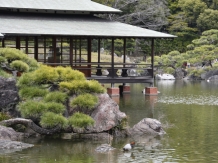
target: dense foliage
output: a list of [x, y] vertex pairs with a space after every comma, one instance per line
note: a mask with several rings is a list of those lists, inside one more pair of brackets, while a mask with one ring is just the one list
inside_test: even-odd
[[[36, 123], [40, 125], [45, 128], [52, 128], [58, 126], [62, 128], [65, 128], [70, 126], [82, 128], [88, 125], [94, 124], [94, 120], [89, 116], [84, 114], [87, 109], [93, 109], [98, 102], [98, 97], [92, 94], [97, 93], [104, 93], [105, 89], [101, 85], [101, 84], [94, 80], [88, 81], [86, 79], [82, 73], [69, 67], [52, 67], [44, 65], [40, 65], [40, 67], [34, 71], [25, 73], [18, 79], [17, 85], [19, 88], [19, 94], [22, 100], [18, 106], [19, 110], [21, 113], [22, 117], [32, 119]], [[64, 113], [68, 112], [68, 108], [76, 106], [80, 108], [80, 113], [78, 112], [74, 114], [68, 118], [64, 116]], [[76, 96], [75, 98], [71, 98], [71, 96]]]
[[12, 69], [15, 70], [22, 72], [27, 72], [32, 71], [38, 68], [39, 66], [39, 65], [36, 60], [29, 57], [28, 56], [28, 55], [17, 49], [9, 48], [0, 48], [0, 64], [3, 65], [7, 66]]
[[[187, 68], [186, 66], [184, 67], [184, 63], [190, 63], [190, 66], [187, 71], [191, 74], [198, 76], [199, 76], [204, 72], [218, 68], [218, 62], [216, 61], [218, 54], [218, 30], [209, 30], [204, 32], [203, 32], [200, 38], [192, 40], [192, 43], [187, 46], [187, 51], [183, 53], [181, 53], [178, 51], [172, 51], [167, 54], [168, 55], [156, 56], [154, 58], [155, 62], [154, 62], [156, 66], [160, 66], [159, 67], [164, 69], [164, 72], [172, 74], [175, 72], [174, 68]], [[202, 69], [202, 62], [204, 62], [206, 66], [206, 68]], [[211, 65], [209, 64], [211, 61]]]
[[[212, 29], [218, 29], [217, 23], [218, 5], [218, 0], [163, 0], [159, 1], [151, 0], [106, 0], [108, 1], [100, 0], [93, 0], [99, 3], [103, 4], [119, 9], [124, 12], [118, 15], [104, 15], [106, 18], [130, 24], [138, 26], [145, 28], [151, 29], [176, 35], [178, 37], [171, 41], [165, 40], [155, 40], [155, 54], [158, 55], [167, 54], [171, 51], [177, 50], [181, 53], [185, 52], [187, 50], [187, 46], [191, 44], [192, 40], [198, 38], [204, 31]], [[128, 46], [129, 50], [131, 46], [136, 46], [133, 48], [136, 55], [143, 55], [150, 54], [149, 41], [136, 40], [135, 44], [131, 44]], [[107, 48], [107, 44], [105, 44], [104, 48]], [[138, 52], [143, 51], [143, 54]], [[117, 49], [116, 46], [115, 44], [115, 49]], [[119, 41], [118, 44], [119, 47]]]

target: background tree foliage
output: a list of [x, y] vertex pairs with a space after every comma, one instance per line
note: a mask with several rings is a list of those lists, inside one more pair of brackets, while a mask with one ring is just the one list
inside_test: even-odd
[[[201, 36], [202, 32], [206, 30], [214, 29], [218, 29], [217, 21], [218, 7], [218, 0], [153, 0], [93, 0], [99, 3], [103, 4], [119, 9], [124, 12], [120, 14], [100, 15], [101, 16], [113, 20], [130, 24], [135, 25], [140, 27], [173, 34], [179, 37], [172, 41], [164, 40], [157, 40], [155, 43], [155, 54], [158, 55], [166, 54], [173, 50], [177, 50], [182, 53], [186, 51], [189, 44], [191, 44], [192, 40], [197, 38]], [[134, 46], [134, 50], [136, 55], [140, 55], [143, 54], [138, 52], [141, 51], [145, 54], [150, 54], [150, 50], [148, 46], [151, 42], [148, 40], [136, 40], [134, 44], [129, 45]]]

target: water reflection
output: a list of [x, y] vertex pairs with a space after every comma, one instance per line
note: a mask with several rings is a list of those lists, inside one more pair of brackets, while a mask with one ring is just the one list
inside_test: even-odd
[[[36, 147], [10, 154], [0, 155], [0, 162], [9, 163], [30, 163], [52, 163], [56, 162], [61, 163], [122, 163], [130, 162], [139, 163], [153, 162], [157, 163], [166, 162], [197, 162], [201, 163], [214, 162], [218, 162], [217, 153], [218, 155], [218, 122], [217, 118], [218, 112], [218, 88], [216, 83], [201, 81], [193, 81], [179, 80], [171, 81], [156, 81], [155, 85], [161, 93], [156, 96], [145, 96], [141, 91], [147, 86], [143, 84], [130, 84], [131, 88], [130, 94], [123, 94], [119, 99], [120, 110], [126, 113], [128, 117], [128, 122], [130, 126], [132, 126], [144, 118], [151, 118], [160, 119], [162, 123], [175, 126], [170, 128], [164, 128], [167, 134], [161, 137], [140, 137], [118, 138], [114, 139], [111, 145], [116, 149], [107, 153], [98, 153], [94, 150], [100, 145], [107, 142], [107, 140], [101, 142], [88, 140], [73, 140], [45, 139], [32, 141]], [[131, 151], [125, 154], [122, 150], [122, 147], [133, 140], [136, 142], [136, 147]]]

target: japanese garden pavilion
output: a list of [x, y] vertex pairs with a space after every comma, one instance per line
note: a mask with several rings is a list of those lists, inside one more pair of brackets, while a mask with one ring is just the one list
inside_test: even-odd
[[[95, 16], [98, 14], [118, 14], [122, 11], [110, 7], [93, 2], [90, 0], [21, 0], [0, 0], [0, 33], [1, 47], [8, 47], [20, 49], [30, 56], [34, 58], [39, 62], [49, 65], [55, 66], [60, 65], [65, 66], [69, 66], [84, 73], [87, 79], [93, 79], [97, 80], [101, 83], [153, 83], [153, 78], [154, 39], [159, 38], [174, 38], [175, 36], [126, 24], [108, 20]], [[126, 63], [126, 39], [130, 38], [135, 39], [151, 39], [151, 63], [147, 64], [145, 68], [149, 73], [145, 76], [129, 76], [126, 72], [129, 68], [130, 63]], [[104, 39], [111, 39], [111, 44], [110, 55], [114, 53], [114, 39], [123, 39], [123, 63], [115, 63], [114, 59], [114, 55], [111, 55], [111, 59], [110, 62], [101, 62], [100, 58], [101, 54], [100, 50], [102, 41]], [[93, 42], [97, 45], [97, 56], [98, 60], [96, 62], [92, 62]], [[108, 69], [109, 73], [107, 76], [102, 75], [101, 70], [104, 68]], [[117, 65], [122, 71], [121, 75], [116, 75]], [[52, 57], [47, 57], [50, 47], [52, 52]], [[56, 51], [57, 47], [59, 48], [59, 52]]]

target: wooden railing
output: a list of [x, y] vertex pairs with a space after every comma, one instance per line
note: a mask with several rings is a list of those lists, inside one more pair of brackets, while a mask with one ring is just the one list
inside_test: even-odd
[[118, 77], [118, 73], [117, 75], [118, 70], [122, 70], [121, 71], [119, 75], [123, 77], [125, 77], [129, 76], [128, 71], [134, 69], [137, 71], [146, 71], [148, 72], [147, 76], [148, 75], [153, 77], [153, 73], [152, 66], [151, 64], [131, 63], [114, 63], [113, 65], [109, 62], [89, 62], [91, 63], [83, 62], [74, 62], [70, 64], [68, 63], [45, 63], [45, 64], [53, 66], [70, 66], [74, 69], [78, 70], [82, 72], [88, 77], [92, 76], [90, 75], [104, 76], [103, 71], [106, 70], [110, 73], [106, 75], [109, 77]]

